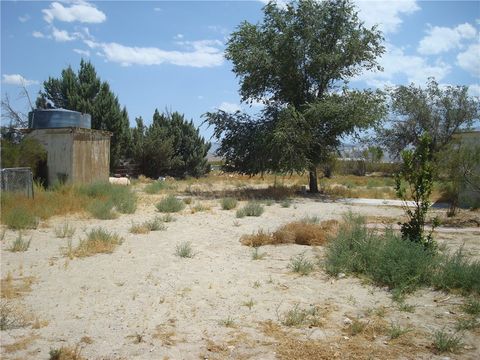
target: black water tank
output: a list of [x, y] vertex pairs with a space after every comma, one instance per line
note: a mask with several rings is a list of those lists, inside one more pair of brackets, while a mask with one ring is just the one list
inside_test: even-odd
[[91, 129], [91, 115], [63, 109], [37, 109], [30, 112], [28, 117], [29, 121], [29, 128], [35, 129], [48, 128], [57, 128], [74, 127]]

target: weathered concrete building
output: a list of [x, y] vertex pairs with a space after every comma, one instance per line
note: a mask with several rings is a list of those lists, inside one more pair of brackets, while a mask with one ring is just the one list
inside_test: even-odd
[[89, 183], [99, 181], [108, 181], [110, 164], [110, 142], [111, 132], [90, 129], [90, 116], [86, 114], [60, 109], [51, 110], [36, 110], [30, 114], [29, 128], [27, 136], [37, 140], [43, 145], [47, 153], [46, 167], [47, 183], [51, 185], [57, 182], [72, 183]]

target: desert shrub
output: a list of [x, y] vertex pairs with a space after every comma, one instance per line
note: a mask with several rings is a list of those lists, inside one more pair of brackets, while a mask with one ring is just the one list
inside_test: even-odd
[[281, 207], [285, 208], [289, 208], [291, 206], [292, 202], [290, 199], [286, 199], [284, 200], [280, 203]]
[[239, 219], [245, 216], [253, 216], [257, 217], [262, 215], [264, 209], [262, 205], [256, 202], [249, 202], [242, 208], [238, 210], [237, 211], [236, 215]]
[[437, 271], [433, 274], [432, 279], [433, 284], [436, 288], [444, 290], [460, 289], [465, 293], [475, 292], [475, 293], [480, 294], [480, 261], [476, 260], [471, 261], [467, 258], [462, 249], [460, 249], [453, 254], [447, 254], [440, 256], [440, 262], [439, 267], [440, 271]]
[[234, 198], [229, 197], [221, 199], [221, 206], [223, 210], [229, 210], [234, 209], [237, 205], [237, 200]]
[[201, 212], [210, 210], [210, 207], [208, 205], [200, 204], [202, 203], [198, 203], [191, 207], [191, 210], [192, 214], [197, 212]]
[[65, 253], [68, 257], [82, 257], [91, 256], [100, 253], [112, 253], [117, 246], [123, 243], [123, 239], [119, 235], [115, 233], [111, 233], [100, 227], [99, 228], [95, 228], [89, 231], [86, 238], [81, 240], [79, 244], [76, 248], [72, 248], [71, 243], [69, 245]]
[[401, 295], [422, 286], [432, 285], [439, 289], [448, 290], [458, 289], [465, 293], [480, 293], [480, 262], [467, 259], [461, 249], [453, 254], [433, 252], [425, 248], [423, 244], [404, 240], [392, 230], [387, 230], [383, 235], [366, 227], [365, 219], [356, 215], [348, 214], [339, 228], [337, 236], [328, 242], [324, 264], [327, 272], [335, 276], [341, 272], [360, 274], [369, 278], [377, 284], [394, 289], [396, 294]]
[[378, 235], [375, 231], [367, 229], [364, 218], [349, 213], [345, 218], [344, 223], [340, 225], [337, 236], [327, 244], [325, 264], [327, 272], [334, 275], [343, 272], [366, 275], [380, 285], [386, 285], [391, 288], [406, 291], [412, 290], [429, 280], [434, 259], [434, 255], [424, 250], [423, 245], [415, 243], [403, 241], [401, 237], [389, 230], [383, 235]]
[[305, 253], [301, 253], [291, 258], [288, 267], [290, 269], [294, 272], [298, 273], [303, 276], [310, 274], [314, 269], [314, 265], [310, 260], [306, 258]]
[[23, 252], [27, 251], [30, 245], [31, 242], [31, 238], [27, 241], [23, 239], [22, 234], [23, 233], [19, 232], [17, 237], [12, 243], [8, 249], [9, 251], [14, 252]]
[[304, 326], [313, 327], [317, 327], [321, 326], [321, 318], [317, 307], [313, 307], [306, 309], [300, 308], [297, 303], [293, 308], [285, 312], [279, 319], [282, 324], [286, 326], [293, 327]]
[[50, 349], [49, 354], [49, 360], [86, 360], [81, 354], [81, 347], [77, 345], [78, 346], [72, 347], [66, 347], [62, 346], [61, 348], [55, 349]]
[[113, 202], [109, 201], [104, 201], [96, 199], [88, 206], [88, 210], [94, 218], [102, 220], [114, 219], [118, 217], [118, 214], [113, 210], [114, 206]]
[[167, 213], [171, 213], [178, 212], [184, 209], [185, 207], [185, 203], [181, 200], [172, 195], [169, 195], [163, 199], [158, 203], [156, 205], [157, 210], [160, 212]]
[[190, 242], [181, 242], [183, 243], [177, 245], [176, 248], [175, 254], [180, 257], [183, 258], [193, 258], [194, 254], [192, 247]]
[[17, 206], [10, 210], [6, 215], [3, 222], [9, 228], [14, 230], [31, 229], [36, 229], [38, 225], [39, 221], [38, 219], [32, 211], [26, 207], [21, 206]]
[[150, 232], [150, 229], [146, 226], [143, 224], [132, 224], [132, 225], [129, 230], [131, 234], [145, 234]]
[[162, 191], [162, 190], [166, 190], [170, 188], [169, 187], [168, 184], [164, 181], [155, 181], [145, 186], [144, 191], [149, 194], [156, 194]]
[[283, 226], [273, 233], [273, 238], [275, 239], [275, 243], [293, 243], [301, 245], [323, 245], [331, 235], [335, 233], [338, 223], [336, 220], [328, 220], [318, 224], [314, 223], [307, 223], [302, 221], [289, 223]]
[[464, 311], [468, 314], [473, 315], [475, 316], [480, 315], [480, 299], [478, 299], [473, 297], [468, 299], [467, 300], [462, 307]]
[[169, 213], [168, 213], [164, 215], [160, 218], [161, 220], [162, 221], [167, 223], [170, 222], [174, 222], [175, 220], [175, 218]]
[[190, 205], [192, 202], [193, 201], [191, 197], [185, 197], [187, 198], [183, 198], [183, 202], [187, 205]]
[[159, 231], [164, 230], [166, 229], [164, 224], [161, 222], [165, 221], [165, 220], [159, 217], [155, 217], [155, 218], [149, 221], [147, 221], [144, 223], [147, 228], [151, 231]]
[[75, 232], [75, 228], [71, 226], [68, 222], [65, 222], [65, 223], [55, 228], [54, 231], [57, 238], [71, 238]]
[[0, 329], [1, 331], [24, 327], [28, 325], [28, 321], [24, 313], [16, 307], [11, 303], [5, 300], [0, 300]]
[[256, 233], [249, 235], [244, 235], [240, 238], [240, 242], [244, 245], [249, 246], [256, 248], [260, 247], [258, 246], [273, 244], [274, 238], [273, 240], [272, 234], [266, 232], [262, 229], [261, 229], [255, 234]]

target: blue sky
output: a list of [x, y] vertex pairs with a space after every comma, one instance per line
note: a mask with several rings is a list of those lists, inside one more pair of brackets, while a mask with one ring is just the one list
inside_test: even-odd
[[[231, 71], [232, 65], [223, 58], [223, 51], [229, 34], [244, 20], [255, 23], [261, 20], [264, 1], [97, 1], [1, 1], [1, 96], [7, 93], [17, 108], [25, 111], [25, 100], [17, 100], [21, 83], [25, 84], [33, 99], [49, 76], [59, 77], [62, 69], [70, 65], [77, 71], [82, 56], [93, 63], [101, 79], [108, 81], [122, 104], [127, 107], [132, 125], [136, 116], [142, 116], [148, 124], [155, 108], [181, 111], [198, 125], [202, 123], [201, 114], [219, 108], [229, 111], [249, 107], [241, 104], [238, 94], [238, 82]], [[472, 95], [480, 96], [480, 1], [424, 1], [404, 0], [400, 1], [356, 1], [360, 17], [369, 27], [377, 23], [384, 33], [386, 52], [380, 61], [385, 70], [380, 73], [365, 73], [350, 82], [350, 87], [373, 88], [414, 82], [421, 86], [429, 76], [434, 76], [440, 84], [468, 85]], [[208, 138], [212, 131], [201, 127], [202, 134]], [[249, 111], [259, 110], [258, 105], [254, 105]]]

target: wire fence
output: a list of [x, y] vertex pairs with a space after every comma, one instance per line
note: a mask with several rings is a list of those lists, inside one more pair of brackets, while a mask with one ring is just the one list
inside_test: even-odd
[[33, 176], [31, 168], [25, 167], [19, 168], [7, 168], [1, 169], [1, 179], [0, 183], [2, 192], [12, 192], [21, 193], [30, 198], [34, 198], [33, 183]]

